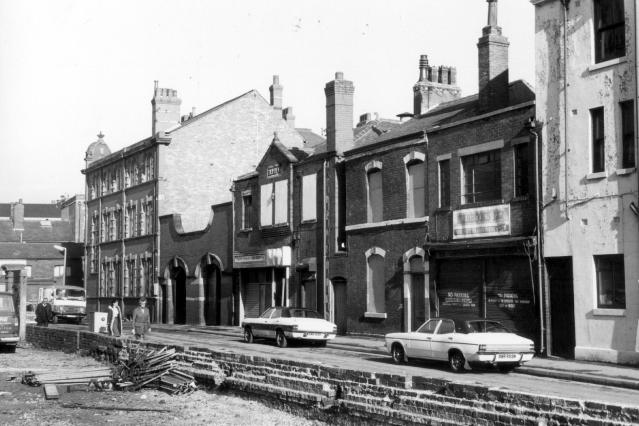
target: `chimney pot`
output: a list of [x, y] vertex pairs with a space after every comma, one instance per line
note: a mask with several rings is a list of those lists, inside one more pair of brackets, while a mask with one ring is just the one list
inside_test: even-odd
[[353, 148], [353, 101], [354, 87], [352, 81], [344, 80], [342, 72], [336, 72], [334, 80], [329, 82], [325, 85], [326, 105], [326, 128], [327, 150], [336, 152], [341, 154]]
[[335, 75], [335, 80], [343, 80], [344, 78], [343, 72], [336, 72]]
[[279, 75], [273, 75], [273, 84], [269, 87], [270, 97], [270, 102], [271, 106], [277, 109], [282, 109], [283, 101], [283, 88], [280, 84]]

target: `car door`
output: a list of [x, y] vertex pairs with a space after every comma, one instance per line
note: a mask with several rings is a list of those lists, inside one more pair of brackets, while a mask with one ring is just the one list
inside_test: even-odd
[[432, 339], [431, 348], [433, 358], [440, 360], [448, 360], [448, 352], [454, 340], [455, 324], [453, 320], [447, 319], [442, 319]]
[[265, 311], [259, 317], [252, 320], [252, 331], [254, 336], [259, 337], [270, 337], [268, 333], [268, 326], [267, 324], [275, 308], [270, 308]]
[[408, 357], [419, 358], [431, 358], [432, 354], [431, 345], [434, 334], [440, 321], [439, 319], [431, 319], [425, 323], [415, 332], [411, 333], [411, 338], [408, 343], [407, 353]]

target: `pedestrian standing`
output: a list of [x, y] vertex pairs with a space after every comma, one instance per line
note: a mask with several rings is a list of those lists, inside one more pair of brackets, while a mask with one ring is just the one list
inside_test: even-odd
[[132, 318], [133, 326], [133, 332], [137, 340], [138, 339], [144, 339], [144, 336], [147, 331], [151, 331], [150, 322], [150, 314], [149, 310], [146, 306], [146, 298], [142, 296], [139, 300], [139, 306], [134, 310]]
[[122, 316], [120, 307], [119, 307], [117, 299], [114, 299], [108, 307], [108, 313], [107, 322], [110, 335], [117, 337], [121, 336], [122, 328]]
[[35, 313], [36, 318], [36, 322], [38, 326], [48, 327], [49, 322], [53, 322], [53, 314], [51, 306], [48, 302], [48, 298], [44, 297], [41, 302], [37, 305]]

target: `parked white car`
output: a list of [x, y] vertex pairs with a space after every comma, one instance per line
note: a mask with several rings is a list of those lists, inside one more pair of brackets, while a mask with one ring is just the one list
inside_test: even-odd
[[534, 341], [514, 334], [497, 321], [485, 320], [455, 320], [447, 318], [434, 318], [425, 322], [418, 330], [413, 332], [393, 333], [385, 335], [385, 346], [396, 363], [407, 362], [409, 358], [414, 358], [447, 361], [454, 372], [461, 372], [475, 364], [493, 365], [506, 372], [532, 359], [534, 355]]
[[311, 309], [286, 307], [271, 307], [266, 310], [257, 318], [247, 318], [241, 323], [244, 330], [244, 340], [249, 343], [253, 342], [255, 338], [274, 338], [279, 347], [287, 347], [289, 339], [314, 341], [324, 346], [329, 339], [333, 339], [336, 335], [337, 327], [334, 323], [324, 320], [319, 313]]

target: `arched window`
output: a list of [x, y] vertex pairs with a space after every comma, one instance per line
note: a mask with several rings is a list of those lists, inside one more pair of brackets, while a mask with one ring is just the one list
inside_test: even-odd
[[384, 257], [385, 253], [382, 249], [374, 248], [367, 252], [367, 313], [385, 313], [385, 290]]
[[368, 206], [367, 221], [370, 223], [379, 222], [383, 220], [383, 203], [382, 180], [382, 174], [380, 169], [374, 169], [367, 173], [368, 183]]

